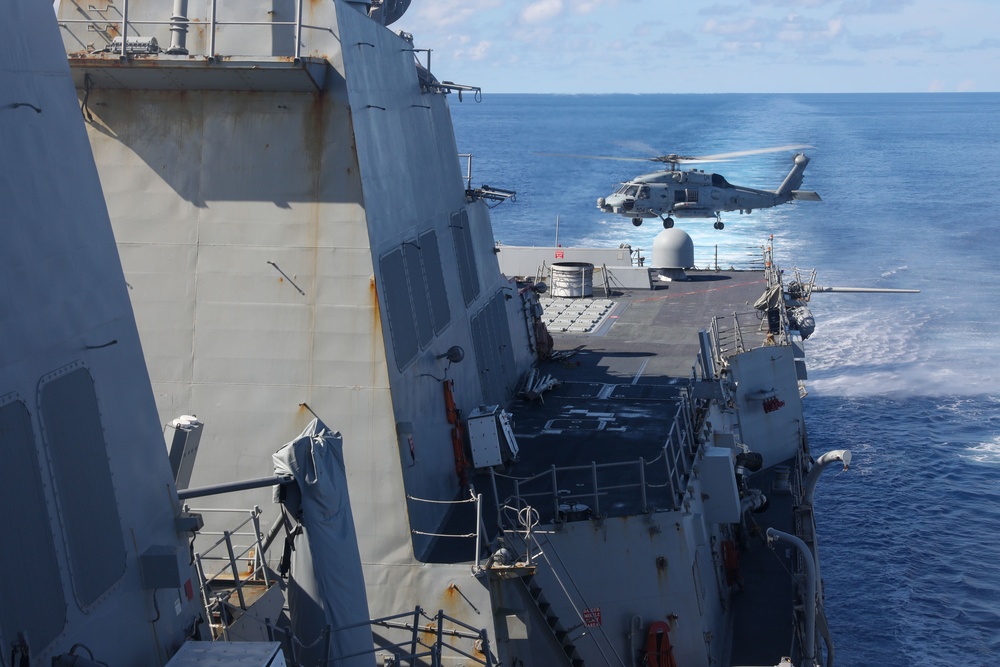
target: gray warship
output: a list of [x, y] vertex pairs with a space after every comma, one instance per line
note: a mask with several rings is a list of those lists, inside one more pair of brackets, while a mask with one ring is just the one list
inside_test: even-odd
[[437, 79], [413, 36], [391, 30], [410, 2], [62, 1], [55, 22], [47, 5], [17, 0], [4, 27], [2, 129], [5, 152], [3, 265], [6, 276], [0, 439], [14, 472], [0, 494], [15, 512], [1, 556], [8, 575], [0, 585], [0, 664], [523, 665], [833, 665], [834, 648], [826, 626], [811, 492], [825, 467], [849, 463], [850, 452], [810, 453], [803, 410], [813, 273], [785, 284], [768, 241], [756, 266], [742, 270], [694, 269], [692, 240], [680, 229], [665, 229], [650, 249], [510, 247], [495, 243], [487, 205], [512, 193], [471, 183], [458, 157], [448, 104], [478, 89]]

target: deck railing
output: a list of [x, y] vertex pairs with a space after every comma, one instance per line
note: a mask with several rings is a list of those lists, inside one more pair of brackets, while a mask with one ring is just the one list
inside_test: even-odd
[[[750, 337], [753, 333], [760, 334], [767, 328], [766, 314], [761, 311], [735, 312], [725, 317], [714, 316], [709, 329], [710, 347], [714, 369], [720, 369], [726, 366], [726, 357], [745, 352], [753, 346]], [[776, 286], [785, 289], [781, 270], [773, 263], [771, 246], [765, 246], [760, 261], [763, 267], [767, 289]], [[790, 345], [788, 332], [790, 328], [786, 308], [778, 308], [778, 331], [763, 338], [762, 345]], [[808, 279], [803, 279], [798, 269], [793, 269], [793, 279], [806, 289], [810, 288], [815, 278], [815, 270]], [[807, 293], [804, 299], [808, 300]]]
[[[490, 667], [496, 664], [486, 629], [474, 627], [447, 615], [441, 610], [430, 616], [422, 607], [418, 606], [413, 611], [375, 619], [366, 623], [329, 630], [336, 632], [369, 625], [375, 628], [383, 628], [402, 637], [399, 641], [387, 638], [379, 642], [378, 648], [358, 654], [340, 656], [337, 661], [372, 654], [383, 657], [379, 664], [395, 667], [425, 665], [440, 667], [445, 664], [469, 664]], [[458, 640], [472, 641], [471, 648], [460, 644]], [[456, 591], [458, 585], [452, 584]]]
[[[321, 657], [316, 664], [324, 666], [362, 655], [382, 656], [379, 664], [399, 666], [429, 665], [439, 667], [450, 660], [464, 661], [468, 664], [491, 666], [495, 663], [486, 629], [468, 625], [439, 611], [431, 615], [418, 605], [414, 610], [342, 627], [325, 626], [311, 644], [304, 644], [287, 628], [276, 625], [276, 619], [262, 620], [251, 614], [235, 617], [227, 607], [234, 607], [236, 599], [241, 609], [249, 609], [254, 601], [244, 594], [244, 587], [262, 584], [266, 591], [275, 581], [267, 567], [259, 519], [261, 508], [244, 509], [192, 508], [184, 506], [185, 513], [247, 515], [228, 531], [199, 531], [198, 536], [217, 536], [217, 540], [194, 554], [195, 564], [200, 581], [202, 601], [211, 626], [213, 639], [229, 640], [229, 626], [239, 618], [259, 624], [260, 635], [281, 642], [294, 664], [300, 664], [300, 657], [307, 652], [315, 654], [319, 648], [322, 656], [330, 656], [330, 645], [337, 634], [361, 627], [382, 628], [387, 632], [377, 646], [354, 655], [342, 655], [333, 660]], [[475, 502], [479, 514], [481, 495], [462, 502]], [[475, 532], [461, 537], [475, 537], [478, 546], [480, 520]], [[460, 595], [464, 595], [454, 583], [452, 589]]]
[[721, 246], [717, 244], [697, 244], [694, 251], [694, 269], [721, 271], [727, 270], [748, 271], [760, 271], [764, 269], [764, 261], [760, 245], [747, 245]]
[[474, 539], [474, 553], [470, 554], [474, 564], [472, 568], [474, 573], [478, 573], [482, 569], [480, 561], [482, 551], [481, 547], [484, 534], [482, 516], [482, 494], [477, 494], [463, 500], [437, 500], [420, 498], [410, 495], [406, 496], [407, 500], [412, 502], [436, 505], [448, 505], [452, 506], [473, 504], [475, 513], [474, 524], [470, 531], [458, 533], [445, 533], [437, 531], [425, 531], [411, 527], [411, 534], [419, 536], [437, 539]]
[[[171, 3], [162, 1], [164, 20], [135, 19], [130, 15], [133, 9], [130, 5], [141, 4], [144, 10], [154, 5], [150, 0], [140, 3], [123, 0], [119, 11], [117, 4], [109, 3], [105, 9], [97, 9], [92, 5], [86, 10], [77, 10], [86, 18], [59, 18], [60, 27], [83, 25], [89, 30], [102, 36], [105, 42], [105, 48], [95, 50], [116, 53], [123, 59], [136, 54], [138, 44], [142, 39], [143, 53], [149, 53], [148, 35], [143, 34], [144, 28], [150, 27], [161, 35], [167, 31], [170, 35], [169, 47], [162, 51], [169, 55], [202, 55], [211, 59], [217, 56], [216, 43], [218, 28], [228, 26], [261, 27], [271, 28], [285, 26], [293, 29], [287, 49], [276, 49], [280, 52], [297, 59], [301, 56], [302, 30], [313, 26], [305, 26], [302, 21], [303, 9], [302, 0], [295, 0], [295, 20], [245, 21], [219, 19], [218, 0], [210, 0], [206, 15], [188, 15], [188, 0], [175, 0]], [[208, 46], [204, 54], [189, 54], [186, 37], [190, 25], [207, 25]], [[117, 16], [107, 16], [113, 10]], [[95, 16], [87, 16], [88, 12]]]
[[[619, 462], [559, 467], [553, 466], [547, 471], [525, 478], [513, 479], [514, 493], [508, 500], [517, 508], [529, 506], [537, 508], [544, 523], [557, 523], [569, 520], [606, 517], [612, 514], [648, 513], [653, 511], [676, 510], [681, 508], [697, 447], [694, 435], [692, 404], [684, 396], [678, 407], [670, 430], [658, 456], [650, 461], [644, 458]], [[505, 525], [502, 509], [506, 503], [501, 498], [497, 510], [497, 524]], [[493, 488], [497, 488], [496, 477], [500, 475], [491, 469]]]
[[247, 515], [241, 521], [230, 529], [219, 531], [200, 531], [198, 535], [204, 537], [217, 537], [216, 541], [194, 553], [194, 562], [199, 579], [203, 605], [208, 619], [219, 618], [219, 623], [212, 623], [213, 634], [218, 637], [227, 637], [228, 623], [228, 614], [223, 607], [235, 595], [241, 609], [247, 609], [249, 605], [243, 589], [251, 584], [262, 584], [265, 589], [271, 586], [272, 580], [268, 569], [259, 520], [262, 511], [257, 505], [250, 509], [192, 508], [185, 505], [184, 511], [191, 514]]

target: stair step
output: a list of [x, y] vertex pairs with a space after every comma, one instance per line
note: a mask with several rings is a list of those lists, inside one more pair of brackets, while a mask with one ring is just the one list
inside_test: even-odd
[[541, 586], [535, 582], [533, 574], [527, 574], [521, 578], [529, 594], [535, 602], [537, 608], [543, 615], [554, 637], [562, 646], [564, 652], [572, 667], [584, 667], [584, 662], [569, 636], [570, 633], [562, 628], [558, 616], [553, 612], [551, 604], [545, 600]]

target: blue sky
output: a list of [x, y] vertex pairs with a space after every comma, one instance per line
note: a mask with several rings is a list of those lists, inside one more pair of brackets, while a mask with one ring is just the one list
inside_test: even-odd
[[1000, 91], [1000, 0], [735, 0], [719, 2], [692, 0], [414, 0], [407, 14], [390, 28], [414, 34], [416, 48], [433, 48], [432, 68], [437, 78], [482, 87], [486, 92], [621, 93], [830, 92]]

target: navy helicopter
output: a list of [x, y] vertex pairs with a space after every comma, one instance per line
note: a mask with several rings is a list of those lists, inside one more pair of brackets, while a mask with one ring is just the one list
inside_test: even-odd
[[794, 154], [792, 170], [775, 191], [732, 185], [720, 174], [709, 173], [696, 169], [677, 169], [678, 165], [722, 161], [756, 154], [800, 150], [813, 147], [806, 145], [788, 145], [703, 156], [684, 156], [673, 154], [649, 158], [639, 158], [573, 155], [565, 157], [578, 157], [632, 161], [652, 161], [670, 165], [667, 169], [639, 176], [623, 184], [612, 194], [597, 200], [597, 207], [605, 212], [618, 214], [630, 218], [635, 226], [642, 225], [643, 219], [659, 217], [665, 229], [673, 227], [674, 218], [715, 218], [714, 228], [724, 229], [720, 214], [728, 210], [749, 214], [755, 209], [772, 207], [794, 200], [821, 201], [817, 192], [800, 190], [804, 171], [810, 160], [802, 151]]

